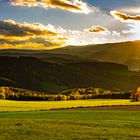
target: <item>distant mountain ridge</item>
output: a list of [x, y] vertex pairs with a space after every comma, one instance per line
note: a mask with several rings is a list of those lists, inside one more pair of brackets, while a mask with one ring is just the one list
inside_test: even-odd
[[57, 49], [49, 51], [53, 53], [66, 54], [77, 56], [87, 59], [91, 59], [103, 62], [112, 62], [126, 65], [130, 68], [128, 69], [139, 71], [140, 69], [140, 41], [131, 41], [127, 42], [114, 43], [102, 44], [96, 45], [78, 46], [70, 46]]
[[56, 49], [50, 50], [16, 50], [14, 49], [0, 50], [0, 56], [30, 56], [39, 58], [43, 59], [52, 60], [57, 62], [61, 61], [64, 62], [69, 61], [67, 62], [88, 61], [93, 61], [110, 62], [122, 64], [128, 66], [130, 70], [139, 71], [140, 69], [140, 41], [138, 40], [136, 41], [132, 41], [115, 43], [101, 44], [94, 45], [78, 46], [68, 46]]

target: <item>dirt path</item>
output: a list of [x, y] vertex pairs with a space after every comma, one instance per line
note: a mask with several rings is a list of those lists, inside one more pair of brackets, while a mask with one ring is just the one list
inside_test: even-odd
[[66, 108], [52, 109], [50, 110], [125, 110], [136, 111], [140, 111], [140, 105], [115, 105], [113, 106], [104, 106], [90, 107], [78, 107]]

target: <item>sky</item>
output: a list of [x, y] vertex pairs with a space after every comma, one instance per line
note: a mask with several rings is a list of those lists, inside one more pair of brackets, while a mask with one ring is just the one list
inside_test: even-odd
[[50, 49], [57, 48], [70, 45], [84, 45], [93, 44], [110, 43], [126, 41], [140, 40], [140, 0], [0, 0], [0, 49], [14, 48], [19, 49]]

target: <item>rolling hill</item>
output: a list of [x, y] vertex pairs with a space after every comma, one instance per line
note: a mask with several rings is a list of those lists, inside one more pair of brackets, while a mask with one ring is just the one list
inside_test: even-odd
[[131, 41], [127, 42], [113, 43], [96, 45], [80, 46], [69, 46], [53, 50], [49, 51], [52, 53], [63, 54], [67, 54], [77, 56], [86, 59], [94, 60], [104, 62], [110, 62], [122, 64], [127, 65], [131, 71], [132, 70], [139, 71], [140, 69], [140, 41]]
[[69, 46], [57, 49], [47, 51], [41, 50], [36, 51], [32, 50], [17, 50], [13, 49], [5, 50], [0, 50], [0, 86], [6, 86], [17, 87], [34, 90], [40, 91], [51, 92], [57, 92], [72, 88], [88, 87], [93, 86], [97, 87], [110, 89], [115, 90], [131, 90], [138, 87], [140, 83], [140, 73], [136, 71], [140, 70], [140, 41], [134, 41], [132, 42], [125, 42], [119, 43], [94, 45], [82, 46]]
[[1, 56], [0, 59], [0, 86], [7, 86], [18, 87], [32, 90], [50, 92], [50, 93], [59, 92], [67, 89], [81, 87], [89, 87], [93, 86], [107, 89], [128, 91], [138, 87], [140, 82], [140, 76], [138, 72], [135, 72], [128, 70], [127, 66], [122, 65], [120, 64], [105, 62], [90, 62], [86, 61], [67, 63], [63, 63], [51, 61], [49, 59], [49, 61], [37, 58], [24, 56], [11, 56], [13, 57], [7, 56]]
[[128, 66], [129, 69], [135, 71], [139, 71], [140, 69], [140, 41], [131, 41], [127, 42], [112, 43], [104, 44], [91, 45], [83, 46], [68, 46], [61, 48], [50, 50], [14, 50], [16, 49], [10, 50], [0, 50], [0, 56], [25, 56], [34, 57], [45, 60], [49, 61], [66, 63], [79, 62], [87, 61], [89, 62], [93, 62], [97, 61], [102, 62], [109, 62], [121, 64]]

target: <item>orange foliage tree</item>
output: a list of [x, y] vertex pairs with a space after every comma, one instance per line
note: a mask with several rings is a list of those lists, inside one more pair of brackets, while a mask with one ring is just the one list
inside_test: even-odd
[[132, 93], [131, 96], [132, 101], [140, 101], [140, 87]]

